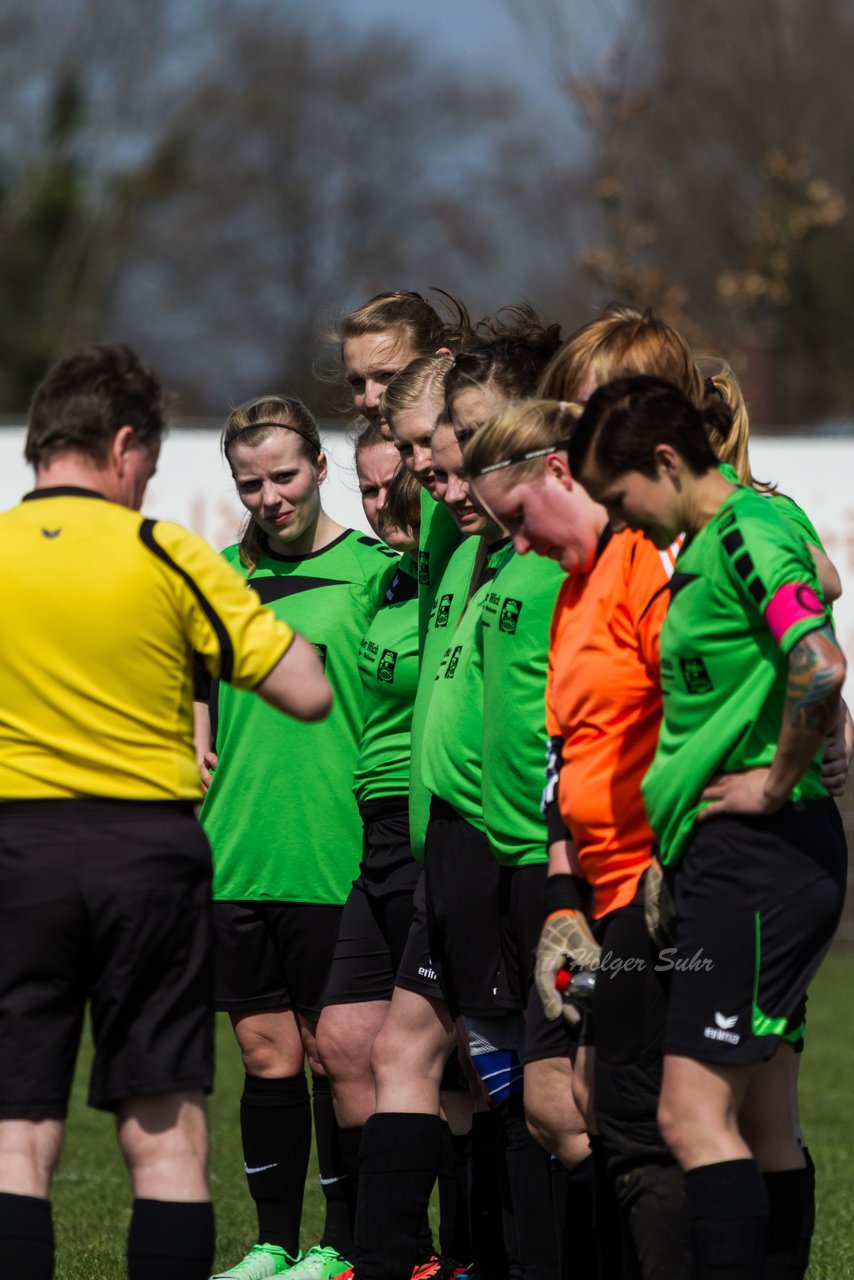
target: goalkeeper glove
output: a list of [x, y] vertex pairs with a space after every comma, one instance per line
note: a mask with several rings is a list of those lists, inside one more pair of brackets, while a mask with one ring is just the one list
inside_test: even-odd
[[553, 1020], [562, 1015], [573, 1026], [580, 1021], [581, 1011], [573, 1004], [571, 995], [565, 1002], [554, 986], [558, 971], [567, 969], [596, 970], [602, 950], [590, 930], [584, 907], [587, 885], [578, 877], [566, 873], [547, 878], [545, 895], [546, 915], [535, 958], [535, 980], [546, 1016]]

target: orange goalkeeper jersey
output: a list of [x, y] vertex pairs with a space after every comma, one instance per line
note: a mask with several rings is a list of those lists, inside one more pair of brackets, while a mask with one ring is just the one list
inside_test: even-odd
[[653, 837], [644, 808], [640, 784], [655, 754], [661, 717], [659, 674], [659, 635], [669, 598], [668, 585], [675, 559], [675, 547], [661, 552], [639, 532], [625, 530], [604, 535], [595, 565], [589, 573], [569, 576], [558, 597], [552, 622], [547, 693], [547, 723], [549, 735], [562, 738], [562, 762], [557, 794], [561, 815], [578, 849], [582, 873], [593, 888], [593, 915], [597, 918], [631, 901], [641, 875], [649, 862]]

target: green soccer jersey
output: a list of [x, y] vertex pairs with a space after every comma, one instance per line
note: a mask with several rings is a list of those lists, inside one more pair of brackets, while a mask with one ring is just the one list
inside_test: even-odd
[[388, 797], [407, 795], [409, 787], [411, 722], [418, 679], [418, 589], [416, 560], [407, 554], [399, 565], [390, 567], [382, 603], [361, 642], [358, 658], [365, 696], [365, 710], [361, 744], [354, 779], [354, 793], [359, 804]]
[[566, 576], [557, 563], [534, 555], [521, 557], [508, 547], [484, 598], [481, 614], [484, 656], [484, 700], [482, 796], [485, 829], [496, 858], [502, 863], [519, 866], [548, 860], [546, 824], [540, 809], [547, 738], [545, 719], [545, 695], [551, 622], [556, 598]]
[[[261, 557], [248, 582], [264, 603], [306, 637], [318, 651], [334, 694], [333, 709], [323, 722], [307, 724], [289, 718], [255, 696], [221, 684], [218, 690], [216, 740], [218, 763], [201, 811], [201, 821], [213, 849], [215, 900], [270, 900], [324, 904], [343, 904], [358, 866], [362, 847], [362, 827], [352, 787], [363, 723], [363, 688], [356, 660], [359, 643], [380, 603], [392, 552], [381, 543], [350, 529], [325, 548], [298, 558], [269, 552]], [[236, 545], [222, 554], [245, 577]]]
[[808, 544], [824, 550], [820, 537], [806, 512], [789, 496], [781, 493], [773, 493], [768, 495], [768, 499], [777, 511], [785, 517], [798, 531]]
[[[451, 805], [465, 820], [483, 832], [484, 826], [481, 782], [483, 767], [483, 699], [484, 663], [481, 612], [499, 567], [509, 553], [506, 540], [490, 548], [483, 578], [454, 627], [446, 633], [444, 650], [435, 671], [423, 739], [422, 776], [428, 791]], [[466, 586], [461, 583], [465, 598]]]
[[429, 624], [436, 592], [450, 558], [462, 541], [462, 534], [445, 506], [434, 499], [428, 491], [422, 487], [421, 494], [421, 519], [418, 558], [419, 607], [419, 635], [422, 648]]
[[433, 605], [423, 642], [418, 686], [413, 713], [411, 739], [411, 763], [409, 805], [411, 846], [417, 859], [423, 860], [425, 835], [428, 821], [431, 795], [424, 782], [422, 763], [424, 735], [436, 670], [448, 644], [448, 637], [453, 634], [467, 598], [479, 542], [476, 537], [467, 537], [460, 544], [449, 560], [434, 595]]
[[[814, 565], [802, 537], [765, 497], [748, 488], [738, 487], [707, 525], [682, 547], [671, 583], [671, 599], [661, 635], [661, 672], [664, 716], [657, 752], [642, 788], [650, 823], [660, 842], [662, 862], [671, 864], [680, 857], [692, 833], [702, 791], [714, 774], [771, 766], [779, 736], [788, 677], [787, 654], [801, 637], [826, 622], [828, 615], [820, 599]], [[795, 800], [827, 795], [821, 781], [819, 754], [792, 794]], [[723, 467], [724, 476], [735, 484], [735, 472]]]

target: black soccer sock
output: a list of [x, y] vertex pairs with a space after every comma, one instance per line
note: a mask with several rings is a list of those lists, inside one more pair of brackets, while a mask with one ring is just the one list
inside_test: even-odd
[[335, 1249], [343, 1258], [352, 1259], [354, 1246], [353, 1238], [355, 1203], [355, 1188], [348, 1175], [347, 1161], [354, 1157], [357, 1163], [361, 1130], [345, 1131], [356, 1135], [355, 1146], [344, 1136], [343, 1143], [335, 1120], [330, 1083], [327, 1078], [312, 1075], [312, 1092], [315, 1138], [319, 1173], [325, 1204], [325, 1217], [320, 1244]]
[[259, 1242], [280, 1245], [292, 1258], [298, 1254], [303, 1198], [311, 1144], [311, 1117], [308, 1091], [304, 1074], [284, 1078], [261, 1078], [246, 1074], [240, 1112], [245, 1169], [250, 1193], [256, 1205]]
[[211, 1203], [169, 1202], [150, 1199], [134, 1199], [127, 1245], [128, 1280], [206, 1280], [212, 1270], [215, 1237], [213, 1208]]
[[[347, 1226], [346, 1249], [333, 1244], [342, 1257], [351, 1259], [354, 1246], [355, 1216], [358, 1197], [358, 1177], [359, 1155], [363, 1130], [361, 1126], [349, 1129], [342, 1129], [336, 1125], [334, 1135], [336, 1166], [341, 1171], [343, 1192], [346, 1199], [347, 1211]], [[324, 1239], [323, 1244], [332, 1243]]]
[[[438, 1181], [440, 1224], [440, 1247], [443, 1254], [465, 1264], [471, 1257], [471, 1238], [469, 1220], [469, 1190], [468, 1186], [471, 1145], [470, 1131], [464, 1134], [454, 1135], [447, 1124], [443, 1122], [443, 1137], [442, 1160]], [[426, 1222], [421, 1256], [429, 1256], [433, 1248], [429, 1226]]]
[[815, 1220], [815, 1194], [814, 1171], [808, 1167], [789, 1171], [773, 1172], [763, 1174], [769, 1206], [766, 1267], [765, 1274], [766, 1280], [802, 1280], [806, 1272]]
[[54, 1239], [50, 1203], [48, 1199], [0, 1192], [0, 1277], [26, 1277], [30, 1280], [50, 1280], [53, 1273]]
[[768, 1221], [768, 1200], [763, 1178], [755, 1161], [750, 1158], [702, 1166], [686, 1172], [685, 1181], [694, 1263], [693, 1280], [764, 1280]]
[[515, 1253], [511, 1215], [507, 1213], [509, 1190], [502, 1142], [496, 1116], [491, 1112], [475, 1112], [472, 1121], [471, 1166], [470, 1175], [470, 1218], [472, 1262], [478, 1273], [492, 1280], [506, 1280], [510, 1270], [506, 1241], [510, 1239], [511, 1253]]
[[567, 1169], [559, 1159], [552, 1157], [550, 1163], [553, 1209], [562, 1263], [561, 1275], [583, 1278], [597, 1276], [597, 1259], [594, 1226], [594, 1171], [592, 1154], [572, 1169]]
[[607, 1154], [599, 1135], [590, 1135], [591, 1158], [593, 1163], [594, 1194], [593, 1199], [593, 1225], [598, 1269], [600, 1277], [623, 1277], [625, 1253], [622, 1222], [616, 1196], [613, 1178], [607, 1167]]
[[364, 1127], [360, 1156], [359, 1194], [356, 1217], [355, 1271], [360, 1280], [408, 1280], [419, 1258], [419, 1242], [430, 1196], [441, 1163], [442, 1145], [442, 1122], [437, 1116], [411, 1113], [380, 1113], [369, 1118]]
[[560, 1280], [559, 1244], [551, 1197], [550, 1157], [528, 1132], [522, 1097], [514, 1097], [496, 1106], [495, 1114], [504, 1134], [505, 1157], [513, 1219], [515, 1226], [514, 1242], [524, 1263], [525, 1280]]
[[626, 1253], [637, 1260], [637, 1272], [643, 1276], [666, 1277], [670, 1280], [690, 1280], [692, 1272], [692, 1254], [684, 1178], [681, 1168], [672, 1160], [661, 1160], [637, 1165], [619, 1172], [614, 1179], [617, 1200], [622, 1217]]

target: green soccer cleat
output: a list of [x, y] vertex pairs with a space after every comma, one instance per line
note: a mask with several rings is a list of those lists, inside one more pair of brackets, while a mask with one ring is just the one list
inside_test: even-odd
[[332, 1280], [352, 1268], [352, 1264], [341, 1256], [336, 1250], [328, 1246], [314, 1246], [306, 1251], [301, 1260], [294, 1265], [288, 1273], [289, 1280]]
[[296, 1258], [291, 1257], [281, 1246], [265, 1243], [255, 1244], [245, 1257], [231, 1268], [214, 1274], [210, 1280], [261, 1280], [289, 1273], [302, 1262], [302, 1253], [298, 1254]]

